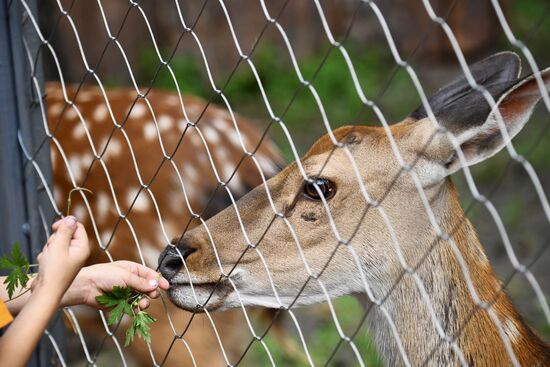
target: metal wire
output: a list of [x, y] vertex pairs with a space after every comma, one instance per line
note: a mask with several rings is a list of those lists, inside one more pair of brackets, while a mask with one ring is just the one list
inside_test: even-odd
[[[340, 339], [326, 362], [330, 362], [342, 344], [349, 344], [357, 364], [364, 366], [364, 359], [354, 340], [371, 310], [375, 308], [383, 314], [394, 338], [404, 365], [412, 365], [386, 302], [406, 275], [410, 275], [420, 295], [440, 344], [448, 343], [462, 366], [468, 365], [457, 341], [467, 322], [454, 334], [448, 334], [437, 315], [424, 282], [416, 272], [442, 240], [446, 240], [462, 272], [462, 276], [476, 306], [472, 314], [481, 308], [487, 312], [498, 331], [513, 365], [519, 365], [508, 336], [492, 306], [494, 301], [481, 298], [471, 278], [470, 270], [452, 236], [465, 219], [472, 205], [468, 207], [458, 225], [447, 234], [439, 224], [414, 168], [423, 152], [437, 135], [445, 135], [452, 143], [463, 168], [469, 190], [475, 201], [489, 210], [514, 271], [507, 282], [517, 273], [523, 274], [536, 295], [548, 323], [550, 323], [550, 310], [541, 287], [529, 269], [542, 252], [538, 253], [527, 266], [518, 260], [500, 215], [488, 196], [481, 195], [467, 166], [465, 157], [456, 138], [436, 121], [416, 72], [409, 63], [418, 48], [405, 60], [401, 57], [385, 18], [375, 1], [357, 1], [342, 38], [337, 41], [330, 28], [325, 11], [318, 0], [314, 4], [323, 35], [330, 46], [311, 77], [305, 79], [289, 36], [279, 20], [287, 8], [287, 0], [276, 15], [271, 15], [264, 0], [259, 1], [265, 20], [262, 28], [248, 52], [243, 51], [243, 47], [236, 33], [232, 18], [223, 0], [216, 2], [227, 24], [238, 60], [222, 86], [218, 85], [203, 46], [205, 41], [194, 31], [205, 11], [208, 0], [204, 1], [197, 16], [189, 26], [177, 1], [174, 2], [181, 31], [175, 46], [167, 57], [163, 56], [147, 15], [140, 2], [129, 1], [127, 10], [118, 30], [113, 33], [101, 0], [97, 3], [108, 39], [96, 64], [91, 67], [71, 12], [76, 0], [65, 7], [57, 0], [59, 15], [55, 23], [54, 32], [62, 18], [67, 21], [76, 40], [80, 59], [86, 70], [70, 99], [67, 91], [63, 71], [56, 51], [49, 41], [54, 35], [45, 36], [25, 0], [19, 0], [42, 44], [36, 55], [26, 46], [27, 56], [32, 72], [30, 79], [37, 97], [44, 94], [34, 72], [34, 67], [43, 50], [48, 52], [57, 69], [65, 104], [54, 129], [50, 130], [44, 100], [38, 98], [47, 138], [35, 147], [27, 147], [20, 138], [20, 146], [41, 181], [45, 183], [43, 171], [35, 161], [36, 154], [46, 154], [51, 143], [62, 157], [73, 188], [83, 187], [92, 174], [94, 165], [99, 165], [108, 182], [117, 217], [107, 242], [101, 235], [88, 199], [83, 191], [79, 191], [87, 210], [100, 250], [113, 262], [109, 249], [122, 221], [130, 230], [141, 261], [145, 263], [141, 243], [129, 216], [140, 195], [145, 191], [151, 200], [166, 246], [173, 246], [151, 186], [166, 163], [180, 185], [187, 208], [192, 215], [185, 230], [197, 219], [208, 235], [220, 274], [218, 282], [205, 301], [201, 303], [191, 281], [191, 291], [197, 306], [183, 330], [177, 331], [173, 319], [180, 315], [171, 315], [163, 298], [164, 309], [174, 335], [166, 354], [159, 359], [149, 347], [152, 365], [163, 365], [179, 339], [190, 355], [193, 365], [199, 365], [186, 338], [192, 337], [188, 332], [198, 310], [205, 313], [226, 365], [239, 365], [255, 341], [260, 343], [271, 365], [277, 365], [264, 339], [281, 313], [289, 315], [309, 364], [316, 365], [294, 307], [310, 282], [316, 282], [321, 289], [337, 333]], [[396, 65], [394, 70], [405, 69], [436, 130], [412, 163], [407, 163], [399, 150], [384, 114], [376, 102], [391, 82], [392, 76], [377, 97], [369, 99], [362, 87], [351, 57], [345, 45], [360, 12], [367, 7], [377, 20]], [[384, 194], [376, 201], [372, 199], [349, 147], [335, 137], [320, 94], [314, 82], [331, 54], [335, 54], [343, 59], [363, 108], [372, 110], [385, 131], [393, 153], [401, 168]], [[319, 195], [334, 238], [334, 246], [327, 261], [314, 273], [294, 228], [283, 209], [276, 206], [261, 164], [256, 155], [268, 131], [275, 127], [280, 128], [287, 140], [298, 170], [305, 181], [313, 183]], [[436, 237], [435, 241], [418, 263], [408, 264], [400, 242], [388, 215], [381, 204], [402, 175], [408, 175], [413, 182]], [[391, 251], [395, 251], [403, 272], [387, 294], [376, 296], [365, 274], [358, 254], [351, 244], [370, 210], [375, 210], [383, 220], [391, 238]], [[336, 150], [344, 152], [359, 187], [366, 207], [348, 239], [343, 237], [328, 204], [313, 178], [320, 176]], [[285, 121], [288, 110], [302, 91], [307, 91], [313, 98], [333, 147], [321, 168], [315, 175], [308, 175]], [[345, 248], [353, 259], [364, 290], [372, 305], [359, 320], [356, 330], [349, 334], [344, 331], [326, 286], [321, 278], [340, 248]], [[299, 84], [281, 114], [275, 113], [252, 56], [269, 28], [274, 28], [285, 46]], [[292, 237], [308, 277], [292, 301], [282, 301], [262, 251], [262, 241], [276, 219], [282, 220]], [[264, 331], [257, 331], [235, 283], [231, 277], [245, 255], [251, 251], [255, 253], [265, 271], [278, 310]], [[242, 135], [238, 120], [225, 92], [242, 64], [247, 66], [254, 79], [270, 122], [257, 145], [250, 150]], [[256, 167], [272, 213], [272, 218], [258, 241], [252, 242], [229, 185], [245, 158], [250, 158]], [[217, 185], [200, 214], [194, 211], [182, 174], [173, 159], [185, 136], [195, 130], [208, 157], [208, 167], [216, 178]], [[200, 54], [211, 90], [211, 97], [196, 119], [191, 119], [171, 62], [183, 37], [191, 38]], [[251, 340], [237, 360], [232, 361], [220, 337], [219, 328], [206, 307], [222, 281], [228, 281], [238, 298]], [[228, 112], [242, 152], [242, 157], [226, 181], [222, 179], [201, 125], [204, 114], [215, 98], [220, 98]], [[218, 191], [225, 191], [230, 200], [245, 241], [239, 258], [227, 272], [223, 268], [218, 249], [204, 215]], [[131, 12], [136, 12], [144, 22], [159, 65], [147, 87], [140, 87], [119, 37]], [[139, 101], [145, 103], [152, 117], [159, 146], [163, 156], [150, 180], [143, 179], [134, 146], [124, 127]], [[162, 69], [168, 71], [177, 94], [185, 126], [172, 152], [166, 149], [154, 106], [148, 97]], [[115, 118], [104, 82], [97, 72], [111, 43], [115, 45], [122, 58], [135, 93], [135, 98], [124, 119], [120, 121]], [[56, 136], [62, 117], [73, 110], [84, 129], [93, 158], [79, 187], [68, 158]], [[127, 210], [122, 209], [113, 184], [110, 171], [104, 157], [116, 131], [122, 134], [132, 159], [128, 174], [134, 174], [140, 186]], [[76, 101], [82, 87], [90, 76], [101, 90], [113, 126], [108, 138], [102, 147], [95, 143], [89, 131], [89, 123], [82, 114]], [[446, 20], [452, 9], [443, 17], [437, 16], [428, 0], [422, 0], [429, 18], [443, 30], [471, 87], [480, 92], [492, 109], [497, 105], [492, 95], [474, 80], [457, 40]], [[518, 154], [510, 140], [502, 118], [496, 108], [497, 119], [510, 159], [521, 165], [532, 183], [546, 217], [550, 222], [550, 206], [539, 178], [533, 167], [525, 157]], [[125, 354], [115, 334], [117, 327], [108, 326], [104, 313], [100, 312], [105, 335], [96, 351], [91, 353], [74, 312], [68, 309], [71, 320], [76, 327], [83, 354], [89, 365], [94, 365], [108, 339], [112, 342], [119, 354], [122, 365], [127, 365]], [[539, 69], [529, 49], [515, 37], [497, 1], [491, 1], [509, 43], [521, 50], [536, 78], [546, 108], [550, 113], [550, 97], [539, 74]], [[63, 366], [66, 362], [54, 337], [46, 332]], [[62, 215], [48, 186], [44, 185], [52, 206], [58, 215]], [[184, 257], [178, 250], [188, 277], [192, 278]], [[423, 364], [428, 364], [435, 348]], [[301, 194], [297, 187], [296, 198]], [[49, 223], [43, 223], [46, 231]]]

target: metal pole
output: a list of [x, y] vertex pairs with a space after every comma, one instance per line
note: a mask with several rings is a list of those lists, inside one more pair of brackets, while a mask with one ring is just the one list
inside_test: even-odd
[[[33, 263], [47, 238], [46, 227], [52, 223], [55, 213], [44, 189], [44, 185], [52, 186], [51, 165], [49, 151], [50, 147], [49, 142], [41, 145], [41, 150], [36, 149], [46, 137], [40, 109], [37, 99], [43, 97], [36, 94], [32, 83], [33, 69], [42, 89], [43, 81], [39, 50], [41, 43], [18, 1], [12, 0], [0, 0], [0, 253], [7, 253], [16, 241]], [[43, 338], [34, 354], [29, 366], [52, 366], [52, 345], [47, 338]], [[56, 317], [48, 329], [58, 344], [62, 347], [63, 327], [60, 317]], [[40, 180], [32, 164], [23, 154], [20, 143], [23, 144], [43, 173], [45, 181]], [[31, 0], [27, 2], [34, 16], [38, 17], [36, 0]]]

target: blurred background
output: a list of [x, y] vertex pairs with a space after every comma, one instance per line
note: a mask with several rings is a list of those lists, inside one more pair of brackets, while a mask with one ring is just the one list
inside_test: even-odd
[[[129, 7], [126, 1], [114, 0], [102, 3], [111, 29], [116, 30], [138, 85], [175, 90], [174, 83], [166, 68], [162, 68], [151, 38], [152, 33], [159, 46], [159, 51], [175, 71], [181, 91], [223, 104], [212, 89], [199, 47], [190, 33], [183, 29], [174, 1], [144, 0], [139, 2], [151, 24], [146, 24], [136, 8]], [[275, 115], [283, 117], [299, 154], [304, 154], [312, 143], [326, 132], [317, 104], [307, 89], [302, 87], [292, 65], [287, 47], [275, 26], [268, 26], [259, 1], [232, 0], [225, 2], [236, 36], [244, 53], [250, 54]], [[398, 122], [421, 103], [418, 94], [406, 71], [396, 65], [380, 22], [368, 4], [353, 0], [322, 0], [321, 4], [334, 37], [348, 51], [365, 95], [379, 106], [389, 122]], [[286, 31], [304, 78], [312, 81], [320, 96], [332, 128], [350, 124], [381, 124], [371, 109], [360, 102], [343, 55], [330, 45], [314, 3], [310, 1], [268, 0], [265, 6]], [[549, 246], [549, 226], [531, 181], [520, 164], [512, 163], [506, 151], [472, 169], [480, 192], [490, 198], [500, 213], [519, 260], [528, 264], [535, 256], [539, 257], [532, 269], [543, 290], [550, 295], [550, 250], [541, 252]], [[216, 1], [178, 1], [184, 21], [199, 37], [215, 83], [223, 89], [234, 110], [252, 119], [262, 131], [266, 127], [289, 163], [293, 158], [289, 142], [276, 124], [272, 124], [256, 80], [247, 63], [241, 61], [222, 9]], [[427, 94], [461, 74], [455, 53], [441, 27], [430, 19], [421, 1], [399, 0], [377, 1], [400, 54], [416, 71]], [[512, 49], [522, 56], [525, 74], [530, 71], [523, 54], [507, 39], [490, 1], [468, 0], [435, 0], [430, 2], [438, 15], [445, 19], [453, 31], [468, 62], [472, 63], [495, 52]], [[109, 87], [130, 85], [131, 77], [116, 44], [110, 42], [96, 1], [60, 1], [73, 18], [84, 50], [91, 66], [102, 60], [96, 71]], [[500, 0], [507, 21], [516, 38], [523, 41], [541, 69], [550, 66], [550, 3], [546, 0]], [[354, 358], [347, 343], [336, 349], [340, 340], [326, 304], [296, 311], [314, 361], [322, 365], [335, 350], [330, 366], [353, 366]], [[45, 34], [58, 54], [66, 82], [95, 82], [86, 72], [75, 37], [66, 18], [62, 17], [55, 0], [40, 1], [40, 21]], [[547, 193], [550, 186], [550, 115], [541, 102], [529, 124], [514, 142], [514, 146], [531, 161]], [[477, 229], [500, 278], [505, 280], [514, 271], [488, 210], [473, 200], [461, 174], [453, 177], [460, 189], [464, 208]], [[368, 366], [380, 364], [370, 342], [366, 325], [361, 323], [363, 311], [353, 297], [344, 297], [334, 303], [346, 334], [356, 333], [355, 340]], [[507, 287], [513, 299], [533, 326], [549, 341], [550, 329], [525, 277], [516, 274]], [[295, 328], [283, 317], [288, 344], [284, 345], [269, 333], [266, 339], [277, 365], [307, 365]], [[262, 365], [267, 362], [259, 344], [255, 343], [243, 360], [243, 365]], [[60, 79], [50, 58], [45, 58], [47, 79]]]

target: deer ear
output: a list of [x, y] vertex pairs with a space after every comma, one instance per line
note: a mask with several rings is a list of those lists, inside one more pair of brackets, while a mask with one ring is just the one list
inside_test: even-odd
[[[520, 60], [516, 54], [511, 52], [503, 52], [489, 57], [470, 66], [471, 73], [477, 84], [483, 86], [491, 95], [496, 102], [493, 109], [482, 93], [470, 87], [465, 77], [456, 80], [438, 91], [429, 100], [429, 104], [438, 123], [448, 129], [457, 139], [465, 156], [467, 165], [473, 165], [495, 154], [507, 144], [499, 127], [499, 116], [501, 117], [508, 134], [507, 139], [513, 138], [523, 127], [528, 120], [536, 104], [542, 96], [534, 74], [520, 80], [517, 79], [520, 72]], [[437, 157], [447, 165], [447, 174], [451, 174], [460, 168], [460, 163], [455, 152], [449, 156]], [[428, 116], [424, 107], [420, 107], [411, 114], [412, 118], [416, 120], [424, 119]], [[546, 69], [539, 74], [547, 90], [550, 86], [550, 69]], [[449, 151], [444, 148], [441, 152]]]
[[[514, 83], [501, 94], [494, 107], [486, 116], [481, 124], [468, 123], [464, 125], [462, 129], [455, 126], [449, 128], [454, 134], [460, 144], [468, 166], [478, 163], [490, 157], [498, 152], [524, 127], [532, 113], [536, 104], [542, 97], [543, 92], [539, 87], [536, 76], [532, 74]], [[538, 73], [544, 85], [546, 91], [550, 91], [550, 67]], [[451, 173], [459, 169], [461, 165], [455, 153], [449, 160], [447, 165]], [[499, 121], [500, 117], [507, 131], [507, 137], [501, 131]], [[483, 97], [481, 103], [487, 103]], [[442, 124], [447, 127], [446, 123], [443, 119]]]
[[[477, 126], [482, 124], [490, 113], [490, 105], [483, 97], [482, 93], [473, 89], [464, 75], [439, 90], [428, 100], [431, 110], [438, 121], [454, 133], [460, 132], [466, 128]], [[491, 56], [470, 66], [470, 71], [476, 83], [483, 86], [493, 97], [497, 101], [501, 95], [512, 86], [519, 76], [521, 67], [519, 58], [514, 52], [502, 52]], [[410, 115], [413, 119], [420, 120], [429, 116], [422, 105]]]

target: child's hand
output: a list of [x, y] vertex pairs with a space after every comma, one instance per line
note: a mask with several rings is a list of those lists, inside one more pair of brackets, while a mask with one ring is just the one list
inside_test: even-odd
[[38, 276], [32, 284], [33, 291], [41, 287], [47, 288], [49, 293], [60, 299], [88, 258], [90, 251], [87, 235], [82, 224], [78, 223], [74, 217], [68, 216], [54, 223], [52, 226], [54, 232], [37, 258], [39, 266]]
[[[107, 291], [112, 291], [113, 286], [130, 287], [152, 298], [157, 298], [159, 295], [158, 287], [165, 290], [169, 289], [169, 282], [151, 269], [138, 263], [127, 261], [116, 261], [111, 263], [102, 263], [84, 267], [76, 277], [64, 296], [61, 302], [61, 306], [68, 306], [78, 304], [85, 304], [99, 309], [102, 308], [95, 299], [95, 297]], [[139, 305], [141, 309], [148, 308], [150, 301], [145, 297], [141, 300]]]

